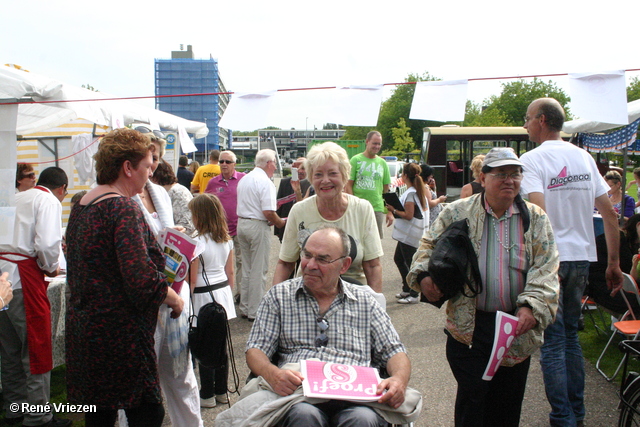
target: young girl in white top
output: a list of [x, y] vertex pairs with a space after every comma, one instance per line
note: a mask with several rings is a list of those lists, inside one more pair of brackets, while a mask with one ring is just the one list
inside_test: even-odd
[[[234, 284], [234, 271], [233, 242], [228, 233], [226, 217], [221, 203], [215, 195], [204, 193], [190, 201], [188, 206], [191, 212], [193, 223], [197, 231], [196, 239], [205, 249], [201, 256], [203, 263], [197, 258], [191, 263], [190, 280], [193, 296], [193, 313], [197, 314], [202, 306], [212, 301], [211, 296], [212, 292], [215, 300], [225, 308], [228, 320], [236, 317], [232, 291]], [[216, 402], [228, 404], [227, 388], [228, 364], [222, 369], [214, 370], [199, 364], [199, 370], [201, 387], [200, 392], [200, 406], [204, 408], [211, 408], [216, 406]], [[206, 288], [205, 274], [209, 285], [214, 288], [211, 292]]]

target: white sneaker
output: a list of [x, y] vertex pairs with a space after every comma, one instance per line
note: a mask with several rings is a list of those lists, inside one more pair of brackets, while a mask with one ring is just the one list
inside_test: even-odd
[[216, 407], [216, 400], [215, 396], [210, 398], [204, 399], [200, 398], [200, 407], [203, 408], [212, 408]]
[[410, 293], [408, 292], [404, 292], [404, 291], [395, 295], [395, 298], [398, 299], [402, 299], [410, 296]]
[[216, 402], [219, 403], [224, 404], [228, 404], [229, 402], [229, 400], [227, 394], [216, 394], [215, 397]]
[[414, 297], [410, 296], [407, 296], [407, 297], [399, 299], [398, 300], [397, 302], [401, 304], [415, 304], [420, 302], [420, 298], [418, 296]]

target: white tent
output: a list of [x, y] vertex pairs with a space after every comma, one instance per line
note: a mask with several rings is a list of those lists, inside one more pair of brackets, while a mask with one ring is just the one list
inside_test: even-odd
[[75, 100], [80, 102], [56, 102], [36, 104], [21, 104], [18, 108], [17, 134], [24, 135], [52, 128], [76, 118], [83, 118], [100, 125], [110, 126], [113, 119], [122, 118], [125, 126], [135, 122], [140, 123], [157, 124], [161, 129], [178, 132], [180, 127], [199, 138], [205, 137], [209, 133], [205, 123], [188, 120], [126, 100], [112, 101], [94, 101], [98, 99], [107, 99], [116, 97], [66, 84], [37, 74], [5, 66], [0, 66], [0, 102], [9, 102], [14, 99], [28, 98], [42, 102]]
[[[582, 132], [589, 132], [594, 133], [616, 128], [622, 126], [619, 124], [613, 124], [601, 122], [582, 119], [578, 119], [566, 122], [565, 122], [562, 130], [567, 133], [570, 134]], [[640, 117], [640, 100], [636, 100], [628, 103], [628, 107], [629, 123], [631, 123]]]

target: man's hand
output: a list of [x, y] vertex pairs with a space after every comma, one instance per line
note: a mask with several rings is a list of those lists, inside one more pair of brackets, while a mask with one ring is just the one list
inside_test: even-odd
[[46, 271], [43, 271], [44, 275], [48, 277], [53, 278], [59, 275], [60, 273], [60, 269], [59, 267], [55, 270], [50, 272]]
[[292, 394], [296, 389], [302, 385], [302, 381], [304, 378], [300, 372], [290, 370], [276, 369], [273, 374], [269, 375], [269, 379], [265, 377], [276, 393], [282, 396], [287, 396]]
[[427, 299], [431, 302], [436, 302], [440, 300], [443, 296], [443, 294], [440, 290], [435, 284], [430, 276], [425, 276], [420, 283], [422, 293], [424, 294]]
[[518, 323], [516, 329], [516, 336], [519, 336], [527, 332], [531, 329], [536, 326], [537, 322], [533, 315], [532, 310], [528, 307], [522, 307], [519, 308], [516, 314], [518, 318]]
[[609, 264], [605, 274], [607, 286], [611, 291], [611, 297], [615, 296], [623, 287], [623, 282], [624, 278], [621, 270], [619, 264]]
[[397, 409], [405, 400], [405, 393], [407, 385], [406, 383], [398, 378], [392, 376], [384, 380], [378, 385], [377, 394], [381, 394], [386, 389], [386, 393], [378, 400], [378, 403], [385, 404]]

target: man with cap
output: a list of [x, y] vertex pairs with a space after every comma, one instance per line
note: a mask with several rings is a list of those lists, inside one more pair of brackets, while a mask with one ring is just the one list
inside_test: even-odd
[[[542, 345], [542, 332], [554, 320], [558, 303], [559, 285], [557, 275], [559, 260], [551, 225], [544, 211], [537, 206], [524, 201], [519, 194], [523, 173], [523, 165], [510, 147], [497, 147], [490, 150], [484, 159], [480, 177], [485, 192], [451, 203], [443, 209], [430, 229], [424, 235], [407, 278], [408, 283], [432, 302], [438, 301], [443, 295], [428, 273], [429, 260], [439, 236], [455, 221], [466, 219], [469, 226], [469, 236], [478, 259], [482, 284], [480, 293], [474, 297], [467, 297], [461, 293], [452, 297], [447, 303], [445, 332], [447, 336], [446, 355], [458, 386], [455, 408], [455, 426], [518, 426], [530, 361], [530, 355]], [[496, 315], [498, 311], [509, 313], [518, 318], [514, 339], [510, 348], [503, 357], [499, 368], [491, 380], [482, 379], [492, 352], [495, 330]], [[473, 282], [473, 275], [469, 271], [469, 280]]]

